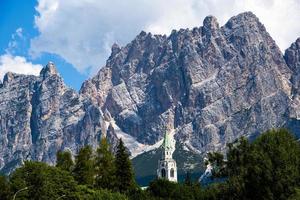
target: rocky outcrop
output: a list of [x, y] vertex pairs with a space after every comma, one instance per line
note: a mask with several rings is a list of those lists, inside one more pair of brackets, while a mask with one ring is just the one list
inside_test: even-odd
[[300, 80], [300, 38], [298, 38], [285, 52], [284, 57], [286, 62], [288, 66], [292, 72], [291, 80], [292, 86], [291, 97], [290, 95], [291, 102], [289, 108], [289, 117], [287, 125], [299, 138], [300, 136], [300, 105], [300, 84], [299, 86]]
[[252, 138], [271, 128], [288, 127], [298, 134], [300, 109], [299, 81], [300, 73], [300, 43], [299, 39], [288, 49], [283, 56], [276, 44], [257, 17], [249, 11], [233, 17], [221, 27], [214, 16], [209, 16], [204, 19], [203, 26], [190, 29], [174, 30], [169, 36], [161, 35], [154, 35], [142, 31], [133, 41], [123, 47], [113, 44], [112, 52], [105, 65], [96, 76], [84, 82], [79, 93], [65, 86], [53, 63], [49, 63], [41, 72], [40, 76], [29, 76], [7, 73], [0, 86], [0, 169], [6, 172], [27, 159], [40, 160], [54, 164], [56, 151], [63, 149], [69, 149], [74, 153], [85, 144], [96, 146], [101, 135], [105, 135], [114, 145], [119, 137], [125, 137], [127, 142], [131, 142], [129, 150], [135, 150], [134, 155], [138, 155], [145, 148], [160, 141], [165, 131], [174, 131], [177, 142], [186, 150], [202, 153], [213, 150], [223, 150], [227, 143], [241, 136]]
[[3, 86], [0, 90], [0, 119], [1, 123], [0, 128], [0, 169], [5, 172], [9, 172], [12, 168], [26, 160], [38, 160], [50, 163], [55, 163], [57, 150], [67, 149], [74, 153], [83, 145], [88, 144], [95, 147], [101, 134], [102, 111], [88, 100], [83, 98], [75, 91], [66, 87], [58, 73], [53, 63], [50, 62], [47, 66], [42, 69], [39, 77], [22, 75], [7, 73], [4, 78]]
[[206, 17], [201, 28], [174, 30], [170, 36], [153, 35], [149, 33], [142, 32], [130, 43], [124, 47], [113, 46], [111, 55], [106, 64], [95, 77], [85, 82], [82, 87], [81, 93], [86, 96], [92, 96], [94, 101], [100, 107], [109, 111], [119, 127], [125, 132], [135, 137], [141, 143], [153, 144], [162, 138], [163, 132], [171, 127], [176, 130], [176, 138], [192, 150], [200, 152], [223, 149], [227, 143], [242, 135], [252, 137], [270, 128], [286, 126], [289, 114], [290, 98], [292, 90], [291, 76], [293, 72], [287, 65], [279, 49], [257, 17], [252, 12], [246, 12], [231, 18], [224, 26], [220, 27], [215, 17], [211, 16]]

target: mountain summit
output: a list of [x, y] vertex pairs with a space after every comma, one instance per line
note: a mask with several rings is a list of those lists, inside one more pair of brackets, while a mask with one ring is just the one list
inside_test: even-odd
[[202, 154], [214, 150], [224, 150], [226, 144], [241, 136], [252, 138], [269, 129], [279, 127], [285, 127], [295, 130], [299, 127], [300, 102], [298, 81], [299, 77], [300, 50], [299, 39], [287, 49], [284, 56], [259, 19], [251, 11], [232, 17], [225, 25], [220, 27], [215, 17], [211, 16], [206, 17], [202, 26], [191, 29], [174, 30], [169, 36], [141, 32], [133, 41], [123, 47], [113, 44], [112, 52], [105, 65], [96, 76], [84, 82], [79, 93], [66, 87], [52, 63], [43, 68], [39, 77], [22, 75], [8, 74], [0, 87], [0, 170], [8, 172], [25, 159], [41, 160], [54, 164], [57, 150], [68, 149], [75, 154], [81, 146], [88, 144], [96, 146], [101, 136], [106, 135], [113, 144], [121, 136], [134, 157], [161, 141], [166, 131], [174, 131], [177, 143], [183, 145], [185, 149]]

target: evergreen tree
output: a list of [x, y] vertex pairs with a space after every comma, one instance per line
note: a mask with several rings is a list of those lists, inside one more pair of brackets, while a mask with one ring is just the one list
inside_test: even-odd
[[81, 148], [78, 154], [75, 159], [75, 165], [73, 171], [73, 175], [76, 181], [80, 184], [85, 185], [92, 186], [94, 182], [94, 174], [95, 176], [94, 164], [92, 148], [90, 146], [86, 146], [82, 148]]
[[12, 194], [11, 193], [8, 180], [6, 176], [2, 175], [0, 175], [0, 199], [3, 200], [7, 200], [11, 199]]
[[96, 188], [111, 189], [111, 191], [114, 187], [115, 181], [115, 174], [114, 157], [111, 151], [110, 150], [110, 146], [105, 137], [100, 141], [100, 145], [98, 148], [96, 152], [95, 162], [96, 178], [95, 184]]
[[186, 172], [186, 175], [184, 180], [184, 184], [189, 185], [187, 186], [191, 186], [193, 184], [190, 172], [188, 172], [190, 171]]
[[300, 148], [299, 144], [293, 136], [286, 129], [281, 129], [279, 130], [272, 130], [262, 134], [252, 143], [250, 143], [244, 138], [241, 139], [234, 143], [229, 145], [229, 151], [227, 155], [228, 160], [227, 164], [228, 182], [227, 180], [228, 188], [227, 194], [228, 198], [239, 199], [288, 199], [291, 194], [295, 193], [295, 188], [299, 186], [300, 173], [299, 169], [300, 163]]
[[57, 156], [56, 167], [57, 167], [63, 170], [71, 172], [74, 165], [74, 162], [73, 162], [71, 153], [68, 151], [59, 151], [57, 152]]
[[77, 190], [75, 194], [77, 198], [74, 199], [83, 200], [128, 200], [127, 196], [126, 196], [123, 194], [118, 193], [103, 189], [97, 190], [92, 189], [84, 185], [79, 185], [78, 187], [77, 185]]
[[74, 199], [74, 194], [73, 194], [76, 189], [76, 183], [70, 173], [55, 167], [49, 166], [47, 164], [39, 162], [27, 161], [23, 166], [19, 168], [14, 171], [10, 178], [10, 182], [13, 193], [15, 194], [18, 192], [16, 199], [41, 200], [56, 199], [64, 195], [64, 199]]
[[116, 174], [116, 181], [117, 190], [122, 193], [125, 193], [135, 189], [136, 185], [134, 177], [134, 173], [133, 171], [131, 162], [129, 158], [129, 155], [126, 149], [122, 140], [120, 138], [117, 148], [116, 156], [115, 160]]

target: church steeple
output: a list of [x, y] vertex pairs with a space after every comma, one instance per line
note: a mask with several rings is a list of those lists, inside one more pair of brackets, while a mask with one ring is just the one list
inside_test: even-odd
[[164, 178], [170, 181], [178, 182], [177, 181], [177, 171], [176, 162], [172, 157], [173, 153], [175, 150], [175, 141], [170, 133], [166, 132], [164, 136], [163, 146], [162, 144], [163, 149], [162, 158], [158, 161], [158, 165], [157, 174], [158, 178]]

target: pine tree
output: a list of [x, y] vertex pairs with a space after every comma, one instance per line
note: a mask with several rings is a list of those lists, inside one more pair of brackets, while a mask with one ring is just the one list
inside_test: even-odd
[[236, 142], [229, 145], [229, 151], [227, 154], [228, 189], [227, 193], [228, 199], [288, 199], [289, 196], [295, 192], [295, 187], [299, 187], [300, 173], [300, 148], [299, 144], [292, 134], [283, 128], [278, 130], [271, 130], [262, 134], [252, 143], [248, 142], [245, 138], [241, 138]]
[[131, 162], [129, 158], [129, 155], [126, 149], [122, 140], [120, 139], [117, 147], [116, 160], [115, 158], [116, 174], [116, 178], [117, 182], [116, 185], [119, 192], [124, 193], [128, 192], [135, 189], [136, 185], [134, 177], [134, 173], [133, 171]]
[[184, 180], [184, 184], [190, 186], [193, 184], [190, 172], [186, 172], [186, 175]]
[[16, 199], [41, 200], [52, 199], [56, 199], [64, 195], [64, 199], [74, 199], [74, 194], [73, 194], [76, 189], [76, 183], [73, 177], [67, 172], [56, 167], [50, 166], [45, 163], [32, 161], [26, 161], [23, 166], [15, 170], [10, 176], [10, 184], [13, 194], [16, 194], [16, 192], [22, 190], [22, 191], [18, 193]]
[[2, 200], [6, 200], [11, 199], [12, 194], [10, 190], [8, 179], [6, 176], [0, 174], [0, 199]]
[[114, 188], [115, 180], [115, 174], [114, 157], [111, 151], [110, 150], [110, 146], [105, 137], [100, 141], [100, 145], [97, 150], [95, 160], [96, 179], [95, 184], [96, 188], [112, 189]]
[[92, 186], [94, 182], [94, 174], [95, 176], [94, 167], [94, 162], [92, 153], [92, 149], [90, 146], [86, 146], [82, 148], [81, 148], [75, 160], [75, 166], [73, 172], [74, 177], [76, 181], [80, 184], [85, 185]]
[[56, 167], [57, 167], [63, 170], [71, 172], [71, 171], [73, 167], [74, 163], [72, 159], [71, 153], [68, 151], [59, 151], [57, 152], [57, 156]]

